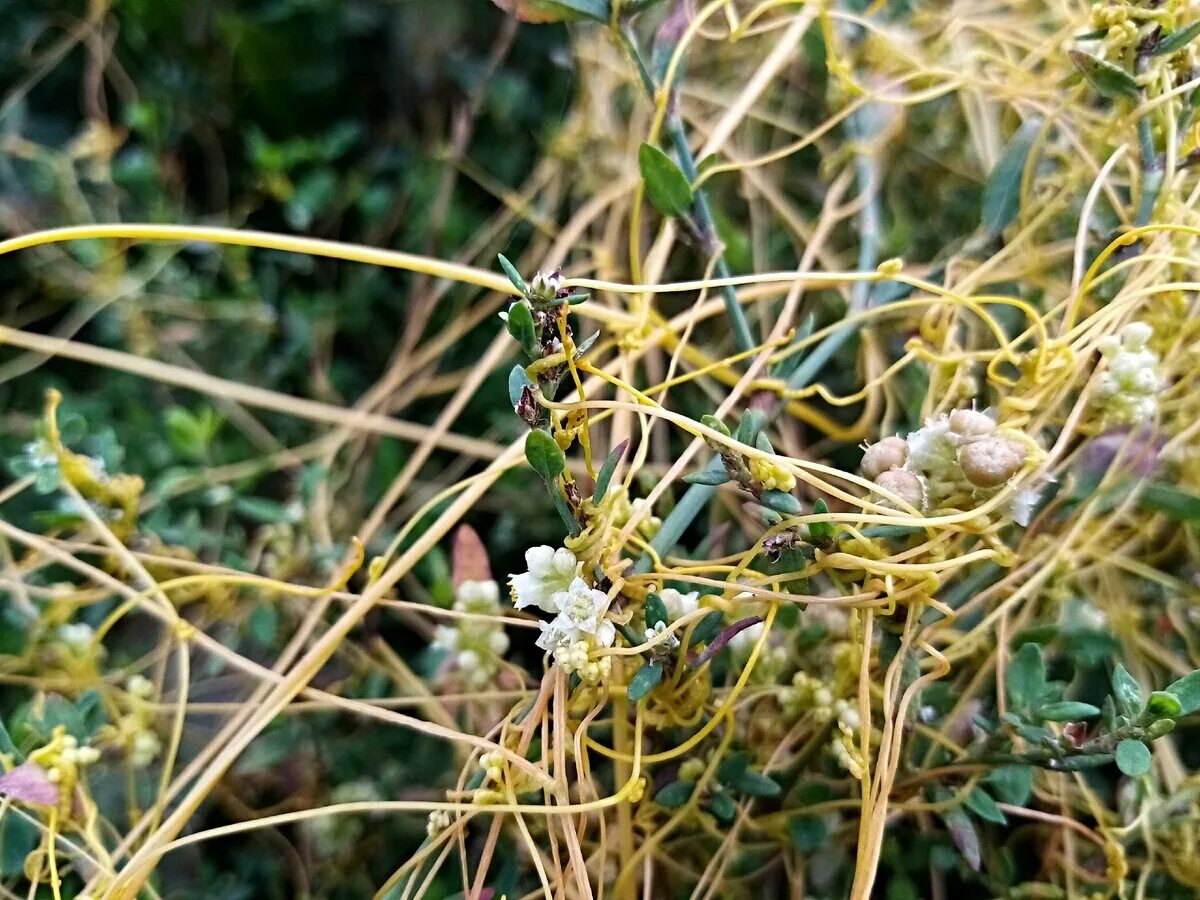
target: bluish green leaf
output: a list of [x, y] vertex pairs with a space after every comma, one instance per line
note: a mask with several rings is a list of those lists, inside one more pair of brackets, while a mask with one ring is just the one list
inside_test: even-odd
[[1152, 760], [1150, 750], [1139, 740], [1125, 739], [1117, 745], [1115, 757], [1118, 768], [1126, 775], [1132, 777], [1140, 777], [1149, 772]]
[[565, 470], [566, 464], [565, 455], [551, 435], [542, 429], [534, 429], [527, 434], [524, 447], [526, 458], [530, 465], [548, 485]]
[[0, 877], [6, 878], [23, 874], [25, 858], [33, 851], [40, 841], [40, 833], [36, 825], [14, 812], [9, 811], [0, 820]]
[[1037, 711], [1038, 716], [1045, 721], [1058, 722], [1068, 722], [1097, 717], [1101, 711], [1098, 707], [1087, 703], [1075, 701], [1061, 701], [1054, 703], [1050, 703], [1040, 707]]
[[1041, 119], [1035, 116], [1025, 121], [1009, 140], [989, 177], [984, 189], [982, 205], [982, 224], [990, 236], [999, 236], [1015, 218], [1019, 209], [1021, 185], [1029, 154], [1042, 124]]
[[724, 628], [724, 614], [718, 611], [709, 614], [700, 621], [693, 630], [691, 641], [692, 645], [706, 644], [712, 641]]
[[1178, 521], [1187, 522], [1200, 522], [1200, 496], [1179, 489], [1171, 485], [1159, 482], [1150, 482], [1143, 487], [1137, 499], [1141, 507], [1160, 513]]
[[735, 782], [729, 785], [730, 788], [748, 796], [757, 797], [770, 797], [779, 795], [781, 791], [780, 785], [772, 778], [762, 773], [751, 770], [745, 770]]
[[647, 628], [653, 628], [662, 623], [668, 623], [668, 612], [664, 603], [660, 596], [656, 593], [650, 593], [647, 598], [645, 606], [645, 617]]
[[1129, 717], [1136, 716], [1143, 706], [1143, 699], [1141, 687], [1135, 679], [1122, 664], [1117, 663], [1114, 668], [1111, 679], [1113, 690], [1113, 694], [1120, 712]]
[[1007, 674], [1007, 695], [1010, 707], [1015, 710], [1024, 710], [1039, 702], [1045, 688], [1045, 670], [1041, 647], [1034, 643], [1025, 643], [1011, 660]]
[[1196, 21], [1185, 28], [1179, 29], [1161, 38], [1152, 50], [1152, 55], [1168, 55], [1177, 52], [1197, 37], [1200, 33], [1200, 21]]
[[659, 684], [663, 676], [663, 667], [660, 661], [652, 661], [642, 665], [629, 682], [626, 693], [629, 700], [636, 702], [644, 697]]
[[647, 197], [659, 212], [668, 217], [679, 217], [686, 214], [693, 202], [693, 194], [688, 181], [676, 164], [658, 148], [643, 142], [639, 151], [639, 166], [645, 184]]
[[672, 809], [683, 806], [691, 797], [695, 789], [695, 783], [691, 781], [675, 781], [665, 785], [654, 794], [654, 802], [663, 808]]
[[1000, 767], [990, 772], [984, 780], [992, 788], [992, 792], [1003, 802], [1016, 806], [1026, 806], [1031, 795], [1035, 771], [1033, 767], [1028, 765], [1011, 765]]
[[616, 446], [609, 454], [598, 473], [593, 498], [594, 503], [599, 504], [605, 496], [614, 473], [628, 446], [629, 440], [625, 439]]
[[977, 787], [966, 797], [965, 806], [983, 820], [997, 824], [1007, 824], [1007, 818], [997, 805], [994, 799], [983, 789]]
[[727, 471], [723, 469], [718, 471], [707, 468], [695, 471], [684, 476], [683, 480], [687, 483], [711, 486], [718, 486], [731, 480]]
[[792, 494], [774, 489], [763, 491], [761, 498], [763, 505], [772, 510], [786, 516], [797, 515], [801, 512], [801, 504]]
[[828, 831], [824, 820], [818, 816], [803, 815], [794, 817], [789, 821], [789, 835], [795, 847], [802, 852], [810, 853], [825, 845], [828, 839]]
[[502, 254], [498, 254], [498, 260], [501, 267], [507, 277], [520, 294], [524, 297], [528, 292], [528, 287], [523, 278], [513, 264]]
[[508, 383], [508, 392], [511, 405], [516, 408], [520, 402], [525, 388], [533, 388], [534, 384], [528, 377], [523, 366], [519, 365], [515, 365], [509, 374]]
[[1069, 50], [1068, 54], [1072, 62], [1084, 77], [1100, 95], [1111, 98], [1121, 96], [1138, 97], [1138, 88], [1136, 80], [1124, 69], [1079, 50]]
[[528, 304], [523, 301], [518, 301], [509, 308], [506, 324], [507, 330], [530, 359], [537, 359], [540, 355], [531, 309]]

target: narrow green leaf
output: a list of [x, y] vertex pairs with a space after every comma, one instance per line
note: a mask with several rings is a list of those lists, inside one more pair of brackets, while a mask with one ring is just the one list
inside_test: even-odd
[[982, 203], [982, 224], [990, 236], [997, 237], [1015, 219], [1019, 208], [1021, 183], [1031, 149], [1042, 124], [1041, 119], [1035, 116], [1025, 121], [1009, 140], [986, 183]]
[[591, 296], [591, 294], [587, 292], [572, 294], [565, 298], [568, 304], [573, 306], [581, 304], [587, 301]]
[[719, 471], [714, 471], [706, 468], [685, 475], [683, 479], [686, 483], [713, 486], [718, 486], [731, 480], [727, 471], [723, 470]]
[[601, 333], [597, 331], [576, 345], [574, 359], [579, 359], [596, 343]]
[[[833, 540], [836, 535], [836, 527], [830, 522], [814, 522], [809, 524], [808, 529], [810, 537], [815, 541], [826, 542]], [[819, 498], [813, 502], [812, 512], [816, 515], [829, 515], [829, 510], [827, 504], [823, 499]]]
[[1173, 696], [1179, 701], [1181, 709], [1178, 715], [1183, 716], [1200, 710], [1200, 670], [1195, 670], [1166, 687], [1164, 692]]
[[645, 606], [645, 617], [647, 628], [653, 628], [661, 623], [665, 624], [669, 622], [667, 609], [660, 596], [656, 593], [650, 593], [647, 598]]
[[1150, 751], [1140, 740], [1125, 739], [1121, 741], [1116, 748], [1115, 760], [1118, 767], [1125, 775], [1132, 777], [1140, 777], [1146, 774], [1150, 770], [1152, 759]]
[[575, 518], [562, 490], [559, 485], [553, 482], [545, 482], [557, 510], [571, 534], [576, 535], [581, 533], [581, 527]]
[[661, 680], [663, 676], [663, 667], [661, 662], [652, 661], [642, 665], [630, 681], [627, 687], [627, 699], [635, 702], [646, 696]]
[[747, 751], [737, 751], [727, 756], [720, 764], [716, 773], [717, 781], [731, 788], [746, 772], [752, 759], [751, 754]]
[[743, 414], [733, 435], [734, 439], [741, 443], [751, 446], [756, 444], [757, 436], [765, 424], [765, 416], [759, 410], [748, 409]]
[[0, 753], [10, 755], [16, 763], [23, 761], [24, 757], [17, 748], [2, 720], [0, 720]]
[[1177, 697], [1165, 691], [1156, 691], [1151, 693], [1146, 704], [1146, 711], [1156, 719], [1172, 719], [1180, 715], [1182, 711], [1182, 704]]
[[639, 151], [639, 165], [646, 188], [646, 193], [651, 202], [659, 212], [668, 217], [679, 217], [685, 215], [693, 203], [693, 194], [687, 179], [673, 161], [657, 148], [644, 142]]
[[522, 296], [526, 295], [528, 291], [528, 287], [523, 278], [512, 263], [502, 254], [498, 254], [498, 260], [502, 269], [515, 288], [519, 291]]
[[965, 806], [983, 820], [997, 824], [1007, 824], [1007, 818], [997, 805], [995, 801], [986, 791], [977, 787], [966, 797]]
[[1186, 522], [1200, 521], [1200, 497], [1160, 482], [1152, 482], [1145, 485], [1139, 496], [1139, 503], [1143, 508], [1162, 513], [1175, 520]]
[[599, 504], [604, 498], [616, 468], [627, 448], [629, 442], [626, 438], [616, 446], [610, 453], [603, 464], [597, 478], [593, 498], [594, 503]]
[[1200, 20], [1184, 28], [1162, 37], [1152, 50], [1152, 55], [1166, 55], [1175, 53], [1200, 35]]
[[244, 517], [260, 523], [269, 524], [295, 523], [299, 517], [298, 511], [275, 501], [265, 498], [247, 496], [235, 498], [234, 505], [235, 510]]
[[772, 489], [763, 492], [761, 498], [763, 505], [772, 510], [786, 516], [796, 515], [801, 512], [801, 504], [792, 494]]
[[549, 433], [539, 428], [529, 432], [526, 438], [524, 448], [527, 461], [545, 482], [551, 483], [564, 471], [566, 464], [564, 453]]
[[671, 809], [683, 806], [691, 797], [695, 789], [695, 783], [691, 781], [675, 781], [665, 785], [654, 794], [654, 802], [661, 807]]
[[[802, 351], [792, 352], [772, 367], [772, 375], [786, 382], [795, 371], [806, 356], [806, 352]], [[793, 346], [807, 339], [813, 332], [815, 325], [815, 316], [810, 312], [805, 316], [790, 342]]]
[[1010, 706], [1015, 710], [1027, 709], [1040, 700], [1045, 686], [1045, 670], [1041, 647], [1034, 643], [1025, 643], [1010, 662], [1007, 674], [1007, 695]]
[[1138, 93], [1137, 81], [1126, 70], [1079, 50], [1070, 50], [1068, 54], [1074, 65], [1098, 93], [1109, 98], [1120, 96], [1137, 97]]
[[1075, 701], [1061, 701], [1054, 703], [1046, 704], [1038, 709], [1038, 716], [1045, 721], [1058, 722], [1068, 722], [1097, 717], [1102, 710], [1091, 704]]
[[1142, 690], [1139, 684], [1122, 664], [1117, 663], [1114, 668], [1111, 679], [1113, 690], [1113, 694], [1119, 710], [1122, 714], [1132, 718], [1140, 712], [1143, 704]]

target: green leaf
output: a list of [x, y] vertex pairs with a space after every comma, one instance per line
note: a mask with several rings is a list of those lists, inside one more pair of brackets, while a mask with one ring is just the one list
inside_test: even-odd
[[1034, 767], [1027, 765], [1011, 765], [999, 767], [993, 771], [983, 780], [992, 788], [992, 792], [1003, 802], [1016, 806], [1025, 806], [1030, 798], [1035, 774]]
[[[772, 375], [776, 378], [787, 381], [807, 355], [805, 351], [794, 351], [772, 367]], [[790, 343], [794, 345], [806, 340], [813, 332], [815, 325], [815, 316], [810, 312], [805, 317], [796, 331]]]
[[1173, 32], [1161, 38], [1152, 51], [1152, 55], [1166, 55], [1175, 53], [1200, 35], [1200, 20], [1184, 28]]
[[193, 462], [202, 462], [206, 460], [211, 442], [219, 428], [220, 420], [211, 409], [206, 408], [198, 415], [194, 415], [185, 408], [176, 406], [168, 409], [165, 414], [165, 423], [168, 440], [172, 446], [180, 455]]
[[3, 721], [0, 719], [0, 753], [6, 754], [11, 756], [15, 762], [21, 762], [24, 758], [13, 741]]
[[986, 183], [982, 203], [982, 224], [991, 237], [997, 237], [1015, 219], [1019, 209], [1021, 185], [1029, 154], [1042, 124], [1041, 119], [1035, 116], [1025, 121], [1009, 140]]
[[985, 791], [977, 787], [966, 797], [965, 806], [983, 820], [997, 824], [1007, 824], [1007, 818], [997, 805], [994, 799]]
[[781, 791], [780, 785], [772, 778], [762, 773], [751, 770], [745, 770], [735, 782], [729, 785], [732, 789], [748, 796], [757, 797], [770, 797], [779, 795]]
[[1122, 664], [1117, 663], [1114, 668], [1111, 679], [1114, 697], [1121, 713], [1129, 717], [1136, 716], [1141, 709], [1143, 704], [1142, 690], [1137, 681]]
[[719, 766], [716, 773], [717, 780], [727, 786], [733, 786], [736, 782], [747, 770], [752, 759], [751, 754], [747, 751], [737, 751], [726, 757]]
[[537, 359], [540, 355], [535, 328], [533, 320], [531, 308], [523, 301], [519, 301], [510, 307], [506, 323], [507, 330], [530, 359]]
[[515, 409], [520, 403], [525, 387], [533, 388], [534, 384], [528, 377], [523, 366], [519, 365], [515, 365], [509, 374], [508, 383], [508, 390], [510, 402]]
[[616, 468], [623, 456], [629, 443], [628, 438], [619, 443], [610, 453], [603, 464], [597, 478], [593, 498], [594, 503], [598, 504], [603, 500]]
[[639, 151], [639, 165], [646, 188], [648, 198], [658, 211], [667, 217], [679, 217], [685, 215], [693, 203], [693, 194], [687, 179], [675, 163], [659, 149], [644, 142]]
[[645, 618], [647, 627], [652, 628], [661, 623], [668, 624], [668, 612], [662, 599], [657, 593], [649, 593], [645, 606]]
[[1101, 709], [1091, 704], [1075, 701], [1061, 701], [1047, 704], [1037, 710], [1038, 716], [1045, 721], [1058, 722], [1069, 722], [1096, 717], [1100, 715]]
[[695, 471], [684, 476], [683, 480], [687, 483], [711, 486], [718, 486], [731, 480], [727, 470], [716, 471], [711, 469], [706, 468]]
[[1007, 695], [1010, 706], [1015, 710], [1027, 709], [1041, 700], [1045, 686], [1045, 669], [1041, 646], [1034, 643], [1025, 643], [1011, 661], [1007, 674]]
[[234, 508], [241, 515], [246, 518], [262, 524], [278, 524], [295, 523], [299, 517], [297, 511], [273, 500], [256, 497], [237, 497], [234, 502]]
[[[830, 522], [814, 522], [809, 524], [808, 529], [810, 537], [815, 541], [824, 543], [833, 540], [836, 535], [836, 527]], [[812, 511], [814, 515], [829, 515], [827, 503], [819, 497], [813, 504]]]
[[1146, 704], [1146, 711], [1156, 719], [1172, 719], [1182, 714], [1183, 707], [1179, 699], [1172, 694], [1165, 691], [1156, 691], [1151, 693]]
[[1136, 98], [1138, 94], [1138, 86], [1134, 78], [1125, 70], [1082, 51], [1070, 50], [1068, 54], [1072, 62], [1094, 89], [1103, 96], [1111, 98], [1123, 95]]
[[800, 513], [802, 508], [800, 502], [792, 494], [774, 489], [763, 491], [761, 498], [763, 505], [770, 509], [783, 515], [796, 515]]
[[551, 484], [565, 469], [566, 465], [565, 455], [551, 435], [546, 430], [534, 429], [527, 435], [524, 446], [526, 458], [530, 465], [547, 484]]
[[1121, 772], [1130, 777], [1140, 777], [1144, 775], [1150, 770], [1152, 759], [1150, 751], [1140, 740], [1125, 739], [1121, 741], [1117, 746], [1115, 755], [1116, 763]]
[[1164, 692], [1173, 696], [1179, 701], [1181, 708], [1178, 715], [1184, 716], [1200, 710], [1200, 670], [1195, 670], [1166, 687]]
[[108, 720], [107, 712], [104, 706], [102, 697], [99, 692], [93, 689], [89, 689], [80, 695], [75, 705], [81, 720], [84, 732], [89, 740]]
[[9, 810], [0, 820], [0, 877], [6, 878], [23, 874], [25, 859], [40, 843], [40, 834], [37, 825]]
[[[523, 0], [522, 5], [542, 11], [546, 14], [554, 14], [557, 21], [571, 21], [585, 19], [605, 23], [609, 22], [611, 15], [607, 0]], [[544, 17], [541, 21], [547, 21]]]
[[553, 482], [545, 482], [557, 511], [572, 535], [580, 534], [582, 530], [569, 505], [561, 488]]
[[1185, 522], [1200, 522], [1200, 497], [1161, 482], [1150, 482], [1143, 487], [1138, 499], [1140, 507], [1161, 513], [1175, 520]]
[[498, 254], [498, 260], [501, 267], [505, 274], [516, 289], [524, 296], [528, 293], [528, 287], [523, 278], [512, 263], [502, 254]]
[[[972, 870], [979, 871], [981, 862], [981, 849], [978, 834], [970, 818], [962, 806], [955, 806], [940, 814], [947, 827], [954, 843]], [[940, 787], [934, 793], [935, 799], [940, 801], [950, 799], [951, 794], [945, 787]]]
[[691, 781], [675, 781], [665, 785], [656, 792], [653, 799], [656, 804], [667, 809], [673, 809], [683, 806], [691, 797], [695, 789], [695, 783]]
[[712, 795], [709, 801], [709, 808], [715, 818], [724, 823], [732, 821], [736, 815], [736, 804], [729, 794], [722, 792]]
[[789, 835], [795, 847], [802, 852], [809, 853], [822, 847], [828, 841], [828, 831], [823, 818], [805, 815], [792, 818], [789, 823]]
[[642, 665], [630, 681], [627, 688], [627, 698], [635, 702], [646, 696], [652, 689], [658, 685], [663, 676], [663, 667], [660, 661], [652, 661]]
[[724, 614], [716, 610], [700, 620], [694, 629], [691, 638], [691, 645], [706, 644], [712, 641], [724, 628]]

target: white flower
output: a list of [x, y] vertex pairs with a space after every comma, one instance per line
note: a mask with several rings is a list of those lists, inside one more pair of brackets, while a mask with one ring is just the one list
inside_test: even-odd
[[511, 582], [514, 604], [519, 609], [534, 605], [549, 613], [554, 613], [559, 610], [554, 595], [568, 590], [581, 569], [581, 564], [571, 552], [564, 548], [555, 549], [548, 546], [540, 546], [528, 549], [525, 555], [528, 572], [511, 576]]
[[1134, 321], [1123, 328], [1119, 338], [1110, 335], [1098, 341], [1098, 348], [1107, 361], [1107, 371], [1100, 376], [1097, 392], [1110, 420], [1119, 424], [1136, 424], [1153, 418], [1157, 411], [1157, 394], [1163, 385], [1157, 370], [1159, 362], [1158, 356], [1145, 346], [1153, 333], [1148, 324]]
[[462, 611], [484, 613], [499, 612], [499, 585], [494, 581], [466, 581], [460, 584], [456, 592], [456, 601], [455, 608]]
[[149, 765], [159, 754], [161, 750], [161, 741], [155, 733], [147, 729], [137, 732], [134, 737], [130, 755], [130, 761], [135, 768], [143, 768]]
[[559, 591], [553, 595], [557, 615], [552, 622], [540, 624], [542, 632], [536, 645], [548, 651], [563, 642], [574, 643], [590, 637], [600, 646], [611, 646], [615, 639], [615, 625], [603, 616], [608, 600], [604, 593], [589, 587], [582, 578], [575, 577], [566, 591]]
[[94, 629], [84, 623], [73, 623], [59, 626], [57, 638], [77, 653], [83, 653], [90, 647], [95, 635]]
[[699, 592], [682, 593], [676, 589], [666, 588], [658, 593], [667, 611], [671, 622], [676, 621], [684, 616], [694, 612], [699, 608]]
[[937, 476], [958, 467], [955, 456], [956, 446], [949, 429], [948, 417], [928, 420], [920, 430], [907, 435], [908, 457], [906, 468], [917, 473]]

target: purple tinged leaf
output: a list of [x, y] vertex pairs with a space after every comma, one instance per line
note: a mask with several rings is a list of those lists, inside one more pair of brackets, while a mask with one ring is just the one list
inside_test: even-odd
[[763, 618], [756, 616], [751, 616], [738, 621], [727, 627], [708, 644], [705, 649], [691, 664], [695, 667], [699, 667], [724, 649], [731, 639], [741, 632], [762, 622]]
[[53, 806], [59, 803], [59, 787], [49, 780], [45, 771], [35, 763], [25, 763], [0, 776], [0, 793], [19, 801]]

